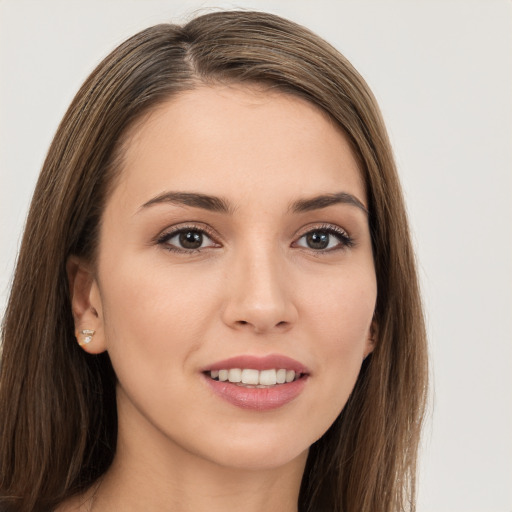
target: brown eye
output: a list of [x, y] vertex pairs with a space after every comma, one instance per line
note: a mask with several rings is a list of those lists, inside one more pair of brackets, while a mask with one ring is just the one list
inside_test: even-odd
[[327, 252], [331, 250], [343, 249], [345, 248], [352, 247], [354, 243], [353, 240], [345, 231], [338, 227], [334, 227], [314, 229], [301, 236], [294, 245], [317, 251], [323, 251]]
[[162, 245], [169, 250], [179, 252], [198, 251], [202, 249], [219, 246], [201, 229], [191, 228], [182, 228], [164, 234], [158, 239], [158, 243]]
[[317, 231], [309, 233], [305, 236], [307, 246], [312, 249], [326, 249], [329, 245], [331, 235], [324, 231]]
[[196, 249], [200, 248], [203, 242], [203, 236], [202, 232], [189, 230], [181, 232], [178, 236], [179, 242], [182, 248], [189, 249]]

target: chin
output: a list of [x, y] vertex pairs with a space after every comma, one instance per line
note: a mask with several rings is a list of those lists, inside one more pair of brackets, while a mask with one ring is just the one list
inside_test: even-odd
[[309, 446], [301, 450], [296, 447], [272, 446], [265, 447], [257, 446], [254, 442], [251, 446], [247, 446], [250, 442], [244, 447], [240, 446], [233, 449], [229, 449], [214, 458], [210, 456], [211, 461], [222, 467], [236, 469], [242, 471], [270, 471], [284, 467], [289, 464], [294, 463], [299, 459], [303, 459], [305, 463], [309, 449]]
[[291, 428], [289, 424], [285, 425], [278, 423], [272, 424], [260, 422], [256, 424], [241, 423], [231, 428], [220, 428], [218, 432], [210, 431], [210, 435], [205, 434], [201, 443], [197, 445], [197, 439], [189, 445], [191, 449], [196, 455], [221, 467], [252, 471], [277, 469], [303, 458], [305, 464], [310, 445], [316, 441], [323, 433], [324, 429], [318, 432], [309, 430], [303, 426], [299, 431]]

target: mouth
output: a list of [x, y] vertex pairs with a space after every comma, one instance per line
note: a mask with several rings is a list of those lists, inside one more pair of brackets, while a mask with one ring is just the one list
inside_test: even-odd
[[257, 411], [264, 411], [278, 408], [296, 399], [302, 392], [310, 375], [309, 370], [300, 363], [286, 356], [272, 355], [263, 357], [241, 356], [218, 362], [202, 370], [206, 382], [215, 394], [229, 403], [243, 409], [251, 409]]
[[291, 383], [305, 377], [308, 374], [285, 368], [259, 370], [251, 368], [225, 368], [227, 369], [213, 370], [204, 372], [206, 376], [215, 381], [222, 382], [228, 382], [241, 387], [250, 388], [261, 388], [259, 389], [270, 388]]

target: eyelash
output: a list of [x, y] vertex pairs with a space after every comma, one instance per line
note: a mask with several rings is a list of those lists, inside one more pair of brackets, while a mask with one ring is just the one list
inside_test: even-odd
[[191, 232], [196, 232], [207, 236], [214, 244], [218, 246], [214, 236], [205, 226], [200, 226], [191, 224], [191, 225], [180, 226], [180, 227], [163, 233], [156, 239], [157, 244], [164, 246], [165, 249], [169, 251], [184, 254], [191, 254], [199, 252], [207, 248], [188, 249], [186, 248], [181, 248], [168, 244], [169, 240], [182, 233]]
[[[355, 240], [343, 229], [335, 225], [328, 224], [324, 224], [309, 229], [297, 239], [300, 240], [309, 234], [317, 232], [322, 232], [333, 236], [338, 239], [339, 243], [337, 246], [329, 249], [314, 249], [301, 246], [305, 249], [308, 249], [317, 255], [320, 255], [336, 251], [343, 250], [353, 247], [355, 244]], [[298, 242], [294, 242], [295, 245]]]
[[[156, 243], [163, 246], [167, 251], [184, 254], [192, 254], [197, 253], [209, 248], [214, 248], [219, 246], [213, 234], [204, 226], [200, 226], [191, 224], [179, 227], [163, 233], [157, 238]], [[302, 234], [293, 244], [296, 247], [297, 242], [309, 234], [320, 232], [333, 236], [339, 240], [339, 245], [329, 249], [314, 249], [303, 246], [298, 246], [310, 251], [317, 255], [320, 255], [353, 247], [355, 243], [354, 239], [344, 230], [337, 226], [329, 224], [324, 224], [310, 229]], [[214, 245], [207, 247], [203, 247], [194, 249], [177, 247], [169, 244], [169, 240], [185, 232], [195, 232], [206, 236], [212, 241]]]

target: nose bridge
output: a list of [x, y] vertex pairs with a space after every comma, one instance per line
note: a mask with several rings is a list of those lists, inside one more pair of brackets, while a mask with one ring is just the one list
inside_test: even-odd
[[225, 320], [231, 327], [239, 327], [252, 328], [255, 332], [260, 333], [274, 329], [281, 329], [292, 326], [296, 319], [296, 312], [287, 278], [286, 265], [283, 255], [278, 246], [270, 241], [247, 245], [234, 254], [232, 263], [228, 271], [228, 293], [225, 311]]

